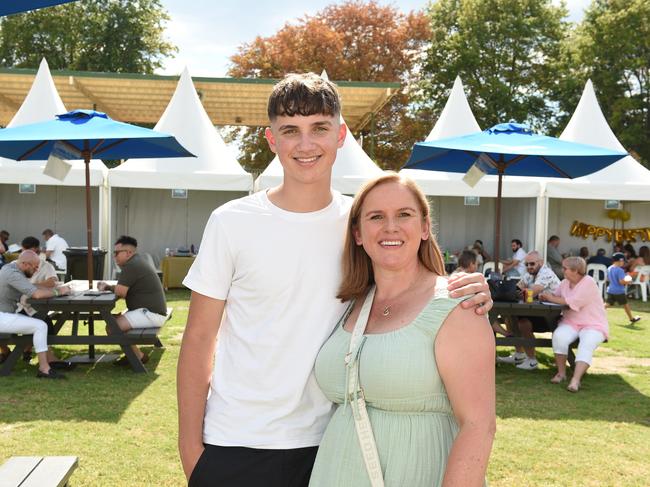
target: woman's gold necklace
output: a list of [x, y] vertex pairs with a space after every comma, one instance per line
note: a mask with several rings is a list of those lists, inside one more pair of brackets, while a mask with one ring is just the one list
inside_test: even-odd
[[[387, 318], [389, 317], [391, 313], [391, 309], [394, 303], [385, 306], [381, 314], [385, 317]], [[414, 280], [413, 282], [406, 291], [405, 291], [400, 295], [396, 297], [399, 298], [410, 291], [418, 281], [419, 279], [419, 274]]]

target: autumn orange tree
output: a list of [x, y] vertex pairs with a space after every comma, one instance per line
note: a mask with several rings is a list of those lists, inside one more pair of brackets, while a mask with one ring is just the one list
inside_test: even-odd
[[[412, 84], [414, 67], [426, 49], [430, 36], [428, 21], [423, 12], [402, 13], [392, 6], [383, 6], [374, 1], [351, 1], [329, 6], [312, 16], [305, 16], [295, 23], [288, 23], [273, 36], [260, 37], [239, 47], [237, 53], [230, 58], [232, 63], [228, 73], [232, 77], [279, 78], [290, 72], [320, 72], [324, 69], [332, 81], [352, 81], [400, 82], [401, 90], [381, 111], [375, 118], [374, 137], [374, 159], [383, 168], [399, 168], [405, 161], [413, 143], [423, 138], [431, 126], [431, 120], [419, 124], [418, 117], [427, 116], [420, 111], [416, 113], [409, 104], [408, 91]], [[240, 160], [247, 170], [257, 173], [262, 172], [273, 156], [263, 138], [263, 127], [230, 131], [229, 138], [238, 138], [244, 156]], [[368, 137], [371, 127], [362, 128], [363, 137]]]

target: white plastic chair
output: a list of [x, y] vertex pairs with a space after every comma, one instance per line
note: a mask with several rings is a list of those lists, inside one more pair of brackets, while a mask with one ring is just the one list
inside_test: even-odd
[[603, 264], [592, 263], [587, 265], [586, 271], [587, 275], [591, 276], [597, 284], [602, 296], [605, 297], [607, 277], [607, 267]]
[[637, 299], [638, 299], [640, 294], [642, 301], [647, 302], [648, 290], [650, 286], [649, 282], [650, 276], [650, 265], [645, 265], [643, 266], [638, 266], [634, 269], [637, 273], [633, 281], [628, 285], [628, 289], [632, 289], [632, 287], [636, 287], [633, 290]]
[[[482, 273], [483, 271], [484, 276], [489, 276], [495, 269], [495, 262], [493, 261], [488, 261], [483, 264], [483, 268]], [[503, 271], [503, 263], [499, 261], [499, 272], [502, 273]]]

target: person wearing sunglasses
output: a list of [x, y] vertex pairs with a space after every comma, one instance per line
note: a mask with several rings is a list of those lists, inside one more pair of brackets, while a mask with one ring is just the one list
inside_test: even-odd
[[[137, 240], [129, 236], [121, 236], [115, 243], [113, 254], [115, 262], [121, 269], [116, 286], [112, 286], [104, 282], [98, 283], [98, 290], [110, 290], [119, 298], [124, 298], [128, 309], [116, 318], [119, 328], [124, 332], [134, 329], [162, 327], [166, 320], [167, 309], [163, 287], [155, 270], [142, 256], [137, 253]], [[149, 356], [133, 344], [132, 348], [143, 364], [148, 362]], [[115, 362], [115, 365], [129, 366], [128, 358], [124, 355]], [[107, 328], [107, 333], [111, 331]]]
[[[544, 264], [541, 254], [536, 251], [531, 251], [526, 255], [524, 260], [525, 272], [517, 285], [520, 290], [532, 289], [534, 299], [541, 293], [554, 293], [560, 284], [560, 280], [550, 267]], [[535, 370], [538, 366], [534, 347], [526, 347], [516, 346], [514, 353], [506, 357], [497, 357], [497, 362], [514, 364], [518, 368], [524, 370]], [[534, 332], [544, 332], [550, 330], [554, 323], [549, 323], [545, 317], [532, 317], [520, 316], [518, 322], [518, 326], [521, 336], [527, 338], [534, 338]], [[512, 333], [512, 323], [507, 323], [508, 329]]]

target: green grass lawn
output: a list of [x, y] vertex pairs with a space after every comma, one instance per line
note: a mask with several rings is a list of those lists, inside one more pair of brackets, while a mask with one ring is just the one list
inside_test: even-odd
[[[628, 324], [622, 309], [609, 309], [611, 340], [596, 352], [593, 371], [583, 381], [583, 389], [577, 394], [571, 394], [561, 386], [549, 384], [554, 359], [549, 349], [539, 349], [540, 369], [529, 373], [504, 364], [497, 366], [497, 401], [498, 429], [488, 472], [490, 486], [646, 486], [650, 484], [650, 310], [650, 304], [632, 301], [632, 309], [644, 319], [633, 327]], [[134, 374], [129, 370], [102, 363], [95, 366], [81, 366], [69, 373], [67, 381], [42, 381], [35, 378], [36, 366], [20, 364], [12, 376], [0, 379], [0, 463], [12, 455], [78, 455], [79, 467], [72, 477], [71, 486], [182, 486], [184, 481], [177, 455], [175, 374], [180, 342], [187, 315], [188, 291], [172, 291], [167, 294], [169, 306], [174, 307], [173, 319], [165, 325], [161, 337], [165, 349], [153, 349], [152, 360], [148, 363], [149, 374]], [[57, 348], [61, 356], [78, 353], [79, 347]]]

